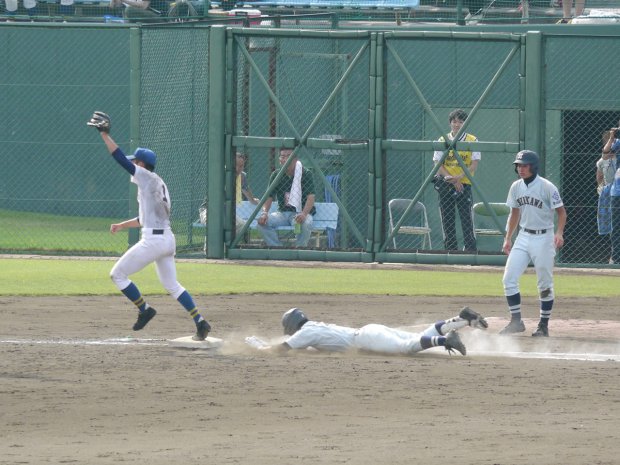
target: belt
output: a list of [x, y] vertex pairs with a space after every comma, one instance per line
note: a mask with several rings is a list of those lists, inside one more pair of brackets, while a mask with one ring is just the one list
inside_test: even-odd
[[165, 231], [164, 229], [153, 229], [152, 232], [153, 235], [163, 235]]
[[523, 230], [528, 233], [537, 235], [540, 234], [544, 234], [548, 231], [547, 229], [535, 230], [524, 228]]

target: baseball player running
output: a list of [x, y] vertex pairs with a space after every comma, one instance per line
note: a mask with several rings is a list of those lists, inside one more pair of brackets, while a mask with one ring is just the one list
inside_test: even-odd
[[140, 330], [156, 315], [156, 310], [147, 303], [137, 287], [128, 276], [141, 270], [154, 261], [160, 281], [168, 292], [181, 303], [193, 319], [196, 325], [194, 340], [205, 340], [211, 328], [209, 324], [198, 311], [191, 295], [177, 282], [175, 262], [176, 242], [169, 221], [171, 202], [169, 191], [165, 183], [154, 171], [156, 163], [156, 154], [147, 148], [137, 148], [134, 154], [127, 157], [110, 136], [111, 123], [108, 115], [97, 110], [87, 124], [96, 128], [110, 153], [117, 163], [132, 176], [131, 181], [138, 186], [139, 216], [121, 223], [111, 225], [110, 230], [113, 234], [124, 229], [141, 227], [141, 240], [130, 248], [119, 260], [112, 269], [110, 274], [111, 278], [120, 291], [138, 307], [138, 318], [133, 327], [134, 332]]
[[282, 344], [271, 346], [254, 336], [246, 338], [246, 344], [261, 350], [286, 351], [292, 349], [304, 349], [311, 348], [321, 351], [340, 352], [353, 349], [377, 353], [411, 355], [432, 347], [443, 346], [450, 354], [455, 350], [466, 356], [466, 348], [456, 330], [465, 326], [487, 329], [488, 324], [482, 316], [468, 307], [464, 307], [456, 317], [434, 323], [421, 333], [413, 333], [377, 324], [371, 324], [358, 328], [353, 328], [309, 320], [300, 308], [292, 308], [283, 314], [282, 323], [285, 335], [289, 336]]
[[[500, 333], [506, 335], [525, 331], [525, 325], [521, 318], [521, 297], [519, 289], [519, 279], [526, 269], [531, 259], [535, 268], [540, 302], [540, 320], [537, 328], [532, 337], [549, 337], [548, 326], [554, 301], [553, 276], [554, 259], [557, 248], [561, 248], [564, 243], [563, 234], [567, 216], [559, 191], [550, 181], [538, 175], [539, 155], [529, 150], [522, 150], [517, 154], [514, 162], [515, 170], [520, 178], [511, 185], [508, 195], [507, 204], [511, 209], [507, 224], [507, 231], [502, 250], [508, 255], [503, 278], [504, 290], [512, 320]], [[513, 246], [511, 239], [518, 224], [521, 229]], [[554, 235], [554, 212], [557, 212], [558, 221], [557, 229]]]

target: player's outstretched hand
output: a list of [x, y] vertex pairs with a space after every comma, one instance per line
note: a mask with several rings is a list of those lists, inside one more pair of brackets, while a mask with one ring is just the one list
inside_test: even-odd
[[269, 344], [261, 339], [255, 336], [250, 336], [245, 338], [245, 344], [246, 344], [253, 348], [261, 350], [269, 347]]
[[109, 116], [105, 113], [100, 111], [95, 111], [92, 117], [87, 123], [88, 126], [92, 126], [96, 128], [100, 132], [109, 133], [111, 129], [111, 120]]

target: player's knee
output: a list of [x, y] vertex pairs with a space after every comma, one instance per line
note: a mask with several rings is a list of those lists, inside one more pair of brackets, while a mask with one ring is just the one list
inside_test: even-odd
[[113, 268], [110, 272], [109, 277], [110, 275], [110, 279], [115, 283], [118, 283], [124, 277], [118, 271], [116, 268]]
[[548, 288], [540, 290], [539, 291], [540, 300], [553, 300], [554, 298], [554, 293], [553, 288]]
[[124, 289], [131, 284], [131, 282], [126, 275], [118, 272], [118, 270], [114, 269], [110, 272], [110, 277], [111, 279], [119, 290], [123, 290]]
[[519, 289], [518, 282], [511, 279], [504, 279], [503, 281], [504, 293], [506, 296], [510, 296], [519, 293]]
[[178, 297], [186, 290], [177, 282], [173, 284], [164, 285], [164, 286], [167, 291], [174, 299], [178, 299]]

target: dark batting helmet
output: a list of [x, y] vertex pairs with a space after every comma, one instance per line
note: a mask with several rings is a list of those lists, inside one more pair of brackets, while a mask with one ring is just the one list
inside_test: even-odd
[[515, 173], [516, 171], [516, 165], [530, 165], [532, 174], [537, 174], [539, 166], [539, 157], [537, 153], [530, 150], [523, 150], [518, 152], [515, 159], [513, 163], [515, 166]]
[[308, 320], [302, 310], [298, 308], [292, 308], [283, 314], [282, 321], [282, 325], [284, 329], [284, 334], [288, 335], [292, 335], [300, 329]]

